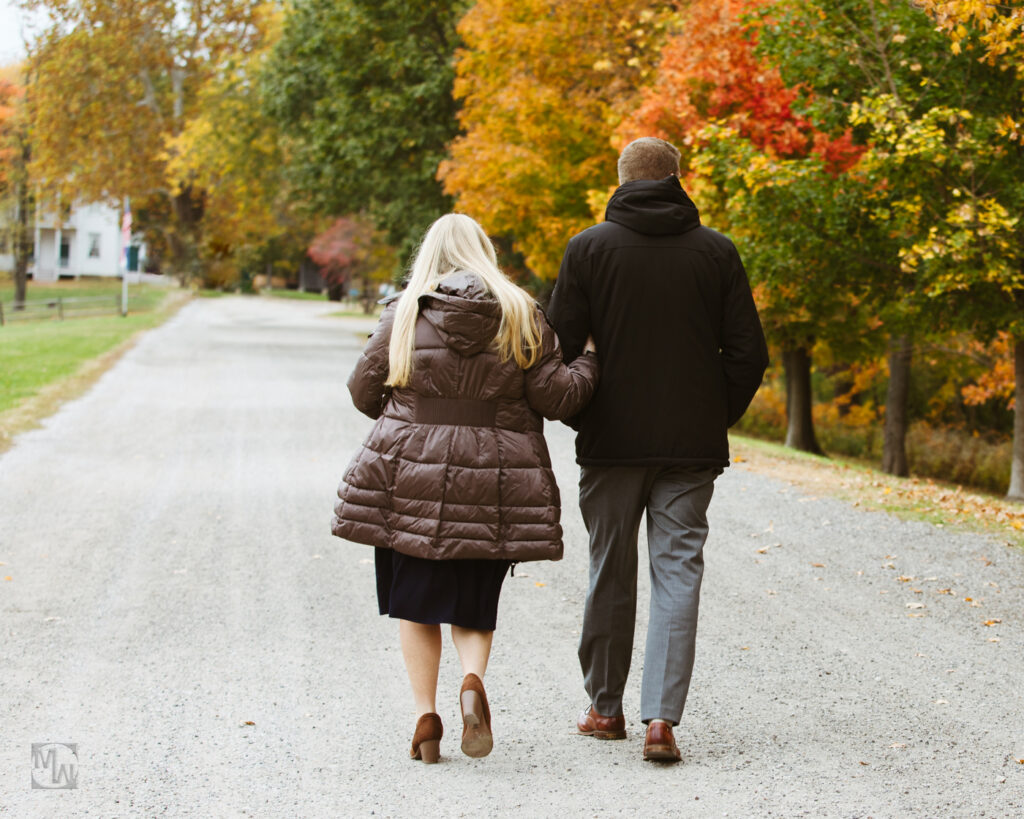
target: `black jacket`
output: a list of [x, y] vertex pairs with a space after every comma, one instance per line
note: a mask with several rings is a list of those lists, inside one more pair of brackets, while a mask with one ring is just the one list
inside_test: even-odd
[[700, 225], [699, 213], [674, 176], [659, 180], [637, 180], [618, 187], [608, 204], [605, 221], [573, 237], [567, 246], [548, 312], [569, 362], [581, 353], [589, 333], [595, 340], [603, 374], [592, 401], [573, 424], [577, 431], [577, 462], [587, 465], [659, 465], [728, 466], [729, 460], [727, 429], [742, 416], [758, 388], [769, 360], [765, 340], [743, 264], [733, 243], [722, 234]]

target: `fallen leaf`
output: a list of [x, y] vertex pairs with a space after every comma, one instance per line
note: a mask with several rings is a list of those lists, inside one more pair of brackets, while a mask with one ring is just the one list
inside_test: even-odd
[[760, 554], [766, 554], [768, 551], [770, 547], [765, 547], [755, 550]]
[[251, 726], [255, 725], [255, 721], [247, 720], [242, 723], [243, 726]]
[[992, 643], [996, 643], [1000, 642], [1000, 638], [998, 637], [991, 637], [987, 638], [987, 641]]
[[1020, 764], [1024, 765], [1024, 758], [1020, 758], [1022, 759], [1016, 759], [1016, 761], [1019, 765]]
[[912, 588], [911, 591], [915, 594], [922, 594], [924, 590], [917, 588]]
[[906, 603], [906, 607], [912, 609], [921, 609], [926, 607], [923, 603], [916, 602]]
[[905, 743], [895, 742], [897, 743], [893, 743], [888, 747], [895, 749], [902, 749], [907, 747], [906, 743]]
[[869, 763], [864, 761], [860, 761], [859, 764], [863, 766], [868, 766], [869, 764]]
[[916, 618], [920, 618], [926, 616], [922, 613], [914, 613], [912, 612], [907, 614], [907, 617]]
[[741, 650], [745, 651], [749, 650], [749, 646], [743, 646], [742, 645]]
[[952, 595], [953, 591], [949, 588], [942, 588], [936, 590], [936, 594]]
[[817, 562], [809, 564], [813, 567], [820, 568], [824, 568], [826, 564], [820, 563], [815, 563]]
[[746, 461], [745, 457], [739, 456], [735, 456], [732, 460], [733, 463], [742, 463]]
[[987, 627], [993, 626], [1002, 622], [1002, 620], [998, 618], [994, 618], [989, 620], [984, 621], [984, 625]]
[[536, 582], [535, 585], [537, 587], [544, 587], [546, 584], [542, 582]]
[[972, 602], [973, 600], [973, 598], [969, 597], [965, 597], [964, 600], [964, 602]]
[[915, 579], [913, 576], [906, 576], [902, 575], [897, 578], [898, 583], [899, 582], [909, 582]]
[[5, 582], [6, 581], [10, 581], [12, 580], [12, 576], [8, 575], [4, 577]]
[[947, 699], [938, 699], [934, 701], [933, 700], [933, 704], [939, 705], [944, 704], [949, 704]]

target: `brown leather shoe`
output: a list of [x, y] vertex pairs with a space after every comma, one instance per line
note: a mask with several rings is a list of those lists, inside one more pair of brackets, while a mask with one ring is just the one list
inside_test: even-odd
[[648, 726], [644, 746], [643, 757], [644, 761], [662, 761], [674, 763], [681, 761], [681, 754], [674, 739], [672, 727], [665, 722], [653, 721]]
[[443, 726], [439, 715], [435, 713], [428, 713], [423, 715], [418, 719], [410, 753], [411, 759], [421, 759], [425, 763], [432, 764], [437, 762], [440, 755], [439, 751], [440, 741], [443, 735]]
[[464, 727], [461, 748], [468, 757], [478, 758], [486, 756], [492, 751], [493, 743], [489, 706], [482, 682], [477, 675], [470, 673], [465, 676], [460, 693], [460, 703], [463, 716]]
[[577, 722], [577, 729], [580, 734], [606, 740], [626, 739], [625, 720], [623, 715], [607, 717], [600, 714], [590, 704], [579, 716]]

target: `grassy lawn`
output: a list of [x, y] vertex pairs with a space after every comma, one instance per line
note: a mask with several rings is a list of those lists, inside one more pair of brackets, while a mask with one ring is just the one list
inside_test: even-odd
[[265, 289], [260, 291], [260, 295], [266, 297], [307, 300], [326, 301], [327, 297], [325, 294], [308, 292], [296, 290], [282, 289], [275, 288], [269, 291]]
[[[113, 305], [115, 298], [120, 299], [121, 289], [120, 279], [91, 279], [71, 280], [45, 284], [28, 281], [27, 300], [32, 301], [50, 299], [60, 296], [66, 298], [80, 298], [109, 297]], [[145, 284], [129, 285], [129, 312], [154, 309], [162, 300], [166, 292], [175, 288], [164, 288]], [[4, 278], [0, 283], [0, 301], [4, 303], [5, 318], [10, 316], [10, 303], [14, 298], [14, 287], [9, 278]]]
[[[0, 328], [0, 452], [4, 449], [14, 434], [30, 427], [40, 418], [53, 411], [62, 401], [81, 393], [130, 344], [129, 340], [138, 332], [160, 324], [188, 298], [180, 289], [133, 284], [129, 289], [129, 314], [125, 318], [113, 312], [108, 315], [14, 321]], [[29, 285], [29, 299], [42, 298], [109, 295], [112, 303], [115, 292], [120, 293], [120, 282], [87, 282]], [[5, 303], [14, 296], [10, 282], [0, 282], [0, 297]]]
[[916, 477], [900, 478], [889, 475], [864, 462], [840, 457], [822, 457], [799, 452], [772, 442], [731, 434], [732, 461], [739, 468], [772, 476], [789, 482], [812, 494], [839, 498], [859, 507], [888, 513], [907, 520], [925, 521], [941, 528], [987, 534], [1024, 549], [1024, 504], [1008, 501], [1002, 497], [932, 479]]

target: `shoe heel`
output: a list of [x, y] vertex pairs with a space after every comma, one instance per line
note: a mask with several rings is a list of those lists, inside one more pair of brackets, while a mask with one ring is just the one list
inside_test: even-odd
[[480, 723], [483, 712], [482, 703], [479, 695], [476, 691], [468, 690], [461, 693], [461, 704], [464, 722], [466, 726], [473, 727], [477, 727]]
[[461, 748], [464, 754], [472, 758], [479, 758], [487, 756], [493, 750], [493, 737], [489, 728], [483, 720], [483, 706], [481, 697], [476, 691], [468, 690], [462, 693], [460, 699], [463, 714], [464, 728]]
[[422, 761], [427, 764], [434, 764], [438, 762], [440, 755], [440, 740], [429, 740], [421, 742], [418, 750]]

